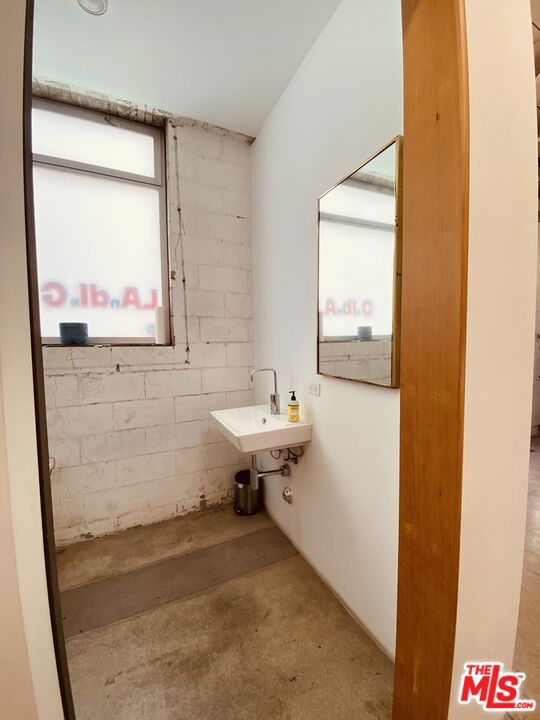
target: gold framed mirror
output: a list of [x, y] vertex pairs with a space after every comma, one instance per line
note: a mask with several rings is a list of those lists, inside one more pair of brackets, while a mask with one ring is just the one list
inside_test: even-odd
[[399, 387], [401, 275], [402, 234], [401, 230], [402, 204], [402, 136], [397, 136], [360, 166], [318, 198], [318, 321], [317, 366], [318, 374], [388, 387]]

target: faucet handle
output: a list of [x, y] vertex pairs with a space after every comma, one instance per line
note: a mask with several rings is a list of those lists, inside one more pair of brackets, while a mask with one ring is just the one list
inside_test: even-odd
[[280, 397], [279, 393], [275, 392], [270, 394], [270, 408], [271, 414], [276, 414], [274, 415], [280, 414]]

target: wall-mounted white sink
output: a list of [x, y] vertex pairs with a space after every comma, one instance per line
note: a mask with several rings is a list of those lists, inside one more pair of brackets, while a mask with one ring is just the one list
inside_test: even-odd
[[297, 423], [290, 423], [285, 414], [274, 415], [270, 414], [268, 406], [260, 405], [224, 410], [212, 411], [211, 415], [216, 420], [220, 430], [227, 438], [240, 452], [249, 453], [300, 446], [311, 440], [312, 424], [302, 419]]

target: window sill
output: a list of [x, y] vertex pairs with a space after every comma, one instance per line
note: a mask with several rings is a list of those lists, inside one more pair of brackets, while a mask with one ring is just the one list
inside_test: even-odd
[[159, 344], [153, 343], [132, 342], [120, 343], [102, 341], [104, 342], [99, 342], [83, 344], [69, 344], [49, 342], [42, 342], [42, 348], [82, 348], [86, 349], [91, 348], [116, 347], [132, 347], [136, 348], [145, 347], [153, 347], [157, 348], [168, 347], [175, 347], [173, 342]]

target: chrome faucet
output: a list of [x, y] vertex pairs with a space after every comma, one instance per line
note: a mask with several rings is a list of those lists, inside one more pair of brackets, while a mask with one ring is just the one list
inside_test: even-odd
[[261, 369], [256, 369], [251, 372], [251, 380], [253, 383], [253, 378], [256, 373], [265, 372], [272, 372], [274, 377], [274, 392], [270, 394], [270, 412], [272, 415], [276, 415], [280, 414], [280, 397], [277, 390], [277, 374], [275, 369], [271, 368], [263, 368]]

